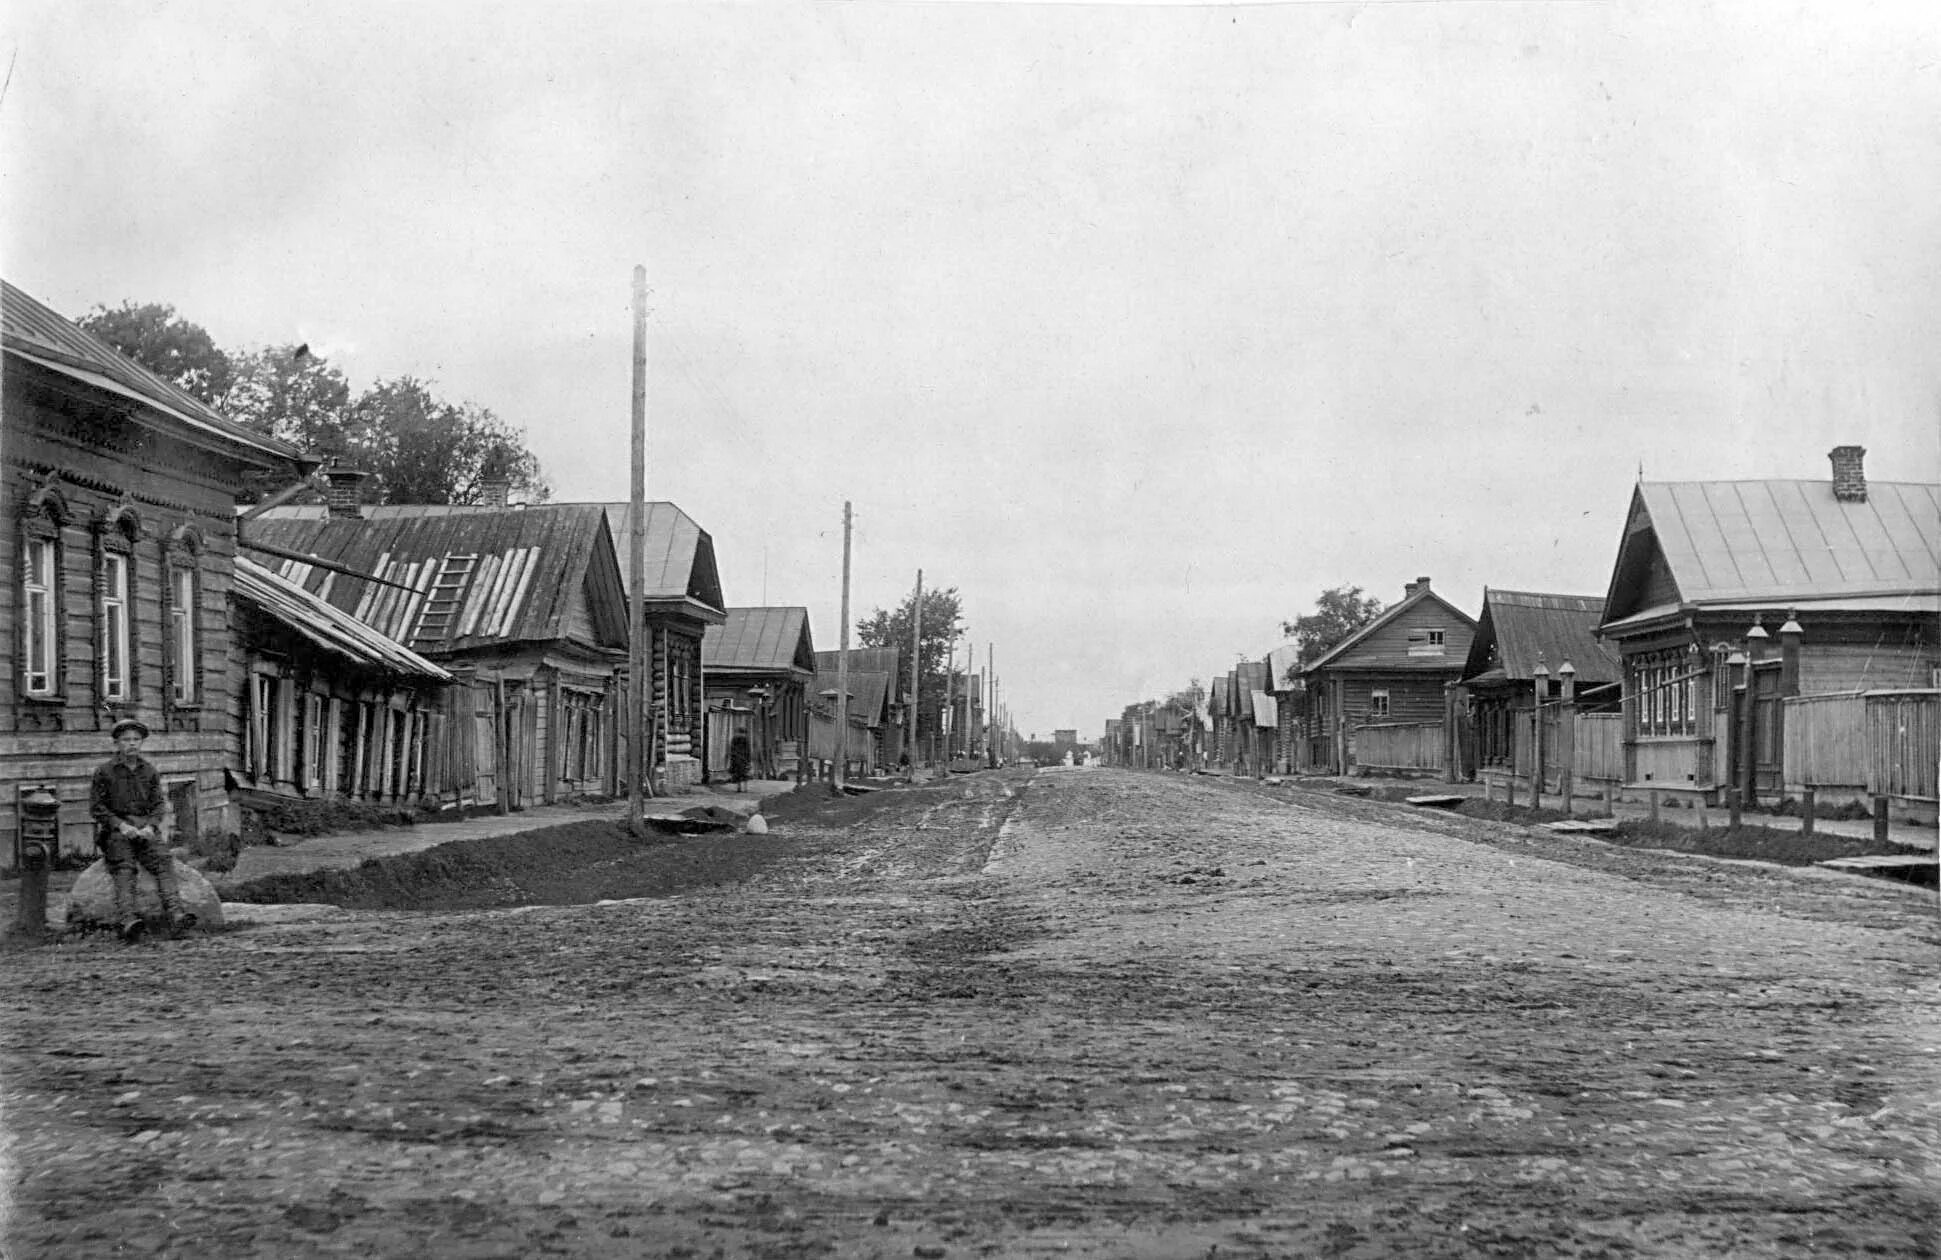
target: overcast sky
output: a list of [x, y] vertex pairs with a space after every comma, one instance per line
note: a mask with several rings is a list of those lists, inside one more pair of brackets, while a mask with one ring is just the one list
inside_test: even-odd
[[11, 73], [0, 109], [1, 264], [10, 279], [69, 316], [126, 299], [170, 302], [230, 348], [306, 340], [354, 381], [415, 373], [524, 427], [560, 501], [627, 496], [631, 267], [645, 263], [652, 286], [649, 495], [678, 502], [713, 535], [730, 604], [808, 604], [819, 647], [837, 646], [842, 500], [856, 504], [853, 616], [897, 602], [916, 576], [960, 589], [979, 660], [991, 640], [1020, 729], [1098, 731], [1122, 707], [1264, 654], [1323, 588], [1352, 583], [1391, 603], [1420, 574], [1474, 616], [1485, 585], [1602, 595], [1638, 468], [1650, 479], [1825, 477], [1833, 444], [1862, 443], [1875, 480], [1941, 480], [1941, 18], [1932, 4], [1493, 2], [1164, 6], [969, 4], [644, 5], [12, 2], [0, 22]]

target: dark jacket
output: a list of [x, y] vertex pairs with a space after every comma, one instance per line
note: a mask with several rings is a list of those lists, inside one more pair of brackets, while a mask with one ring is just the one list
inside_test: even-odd
[[137, 827], [155, 826], [160, 824], [166, 803], [158, 771], [147, 760], [138, 756], [128, 765], [116, 758], [99, 767], [93, 775], [90, 792], [90, 814], [99, 829], [112, 830], [119, 821]]

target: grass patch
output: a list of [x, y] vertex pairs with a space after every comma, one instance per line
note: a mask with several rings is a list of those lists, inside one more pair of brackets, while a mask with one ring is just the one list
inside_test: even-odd
[[[1807, 866], [1835, 858], [1882, 855], [1905, 855], [1906, 850], [1891, 844], [1879, 845], [1871, 840], [1821, 832], [1808, 837], [1797, 830], [1756, 825], [1700, 827], [1665, 821], [1627, 819], [1620, 821], [1613, 832], [1600, 834], [1597, 838], [1629, 847], [1657, 849], [1715, 857], [1763, 861], [1792, 866]], [[1493, 800], [1470, 798], [1452, 812], [1480, 820], [1531, 826], [1562, 820], [1610, 817], [1601, 813], [1566, 813], [1548, 808], [1537, 810]]]

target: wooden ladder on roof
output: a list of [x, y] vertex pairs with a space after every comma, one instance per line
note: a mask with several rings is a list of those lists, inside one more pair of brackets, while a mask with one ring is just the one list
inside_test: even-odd
[[436, 647], [448, 637], [454, 627], [462, 597], [477, 563], [477, 555], [449, 555], [443, 560], [439, 575], [428, 596], [412, 639], [413, 648]]

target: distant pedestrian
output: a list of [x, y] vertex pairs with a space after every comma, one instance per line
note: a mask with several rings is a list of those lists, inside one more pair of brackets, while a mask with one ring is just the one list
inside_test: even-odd
[[139, 752], [150, 731], [143, 722], [126, 717], [112, 726], [115, 756], [94, 772], [90, 794], [90, 813], [96, 825], [95, 839], [111, 877], [117, 927], [124, 942], [135, 943], [146, 929], [137, 907], [138, 866], [154, 876], [173, 936], [195, 927], [197, 917], [184, 909], [173, 867], [173, 859], [162, 839], [162, 819], [166, 803], [158, 772]]

